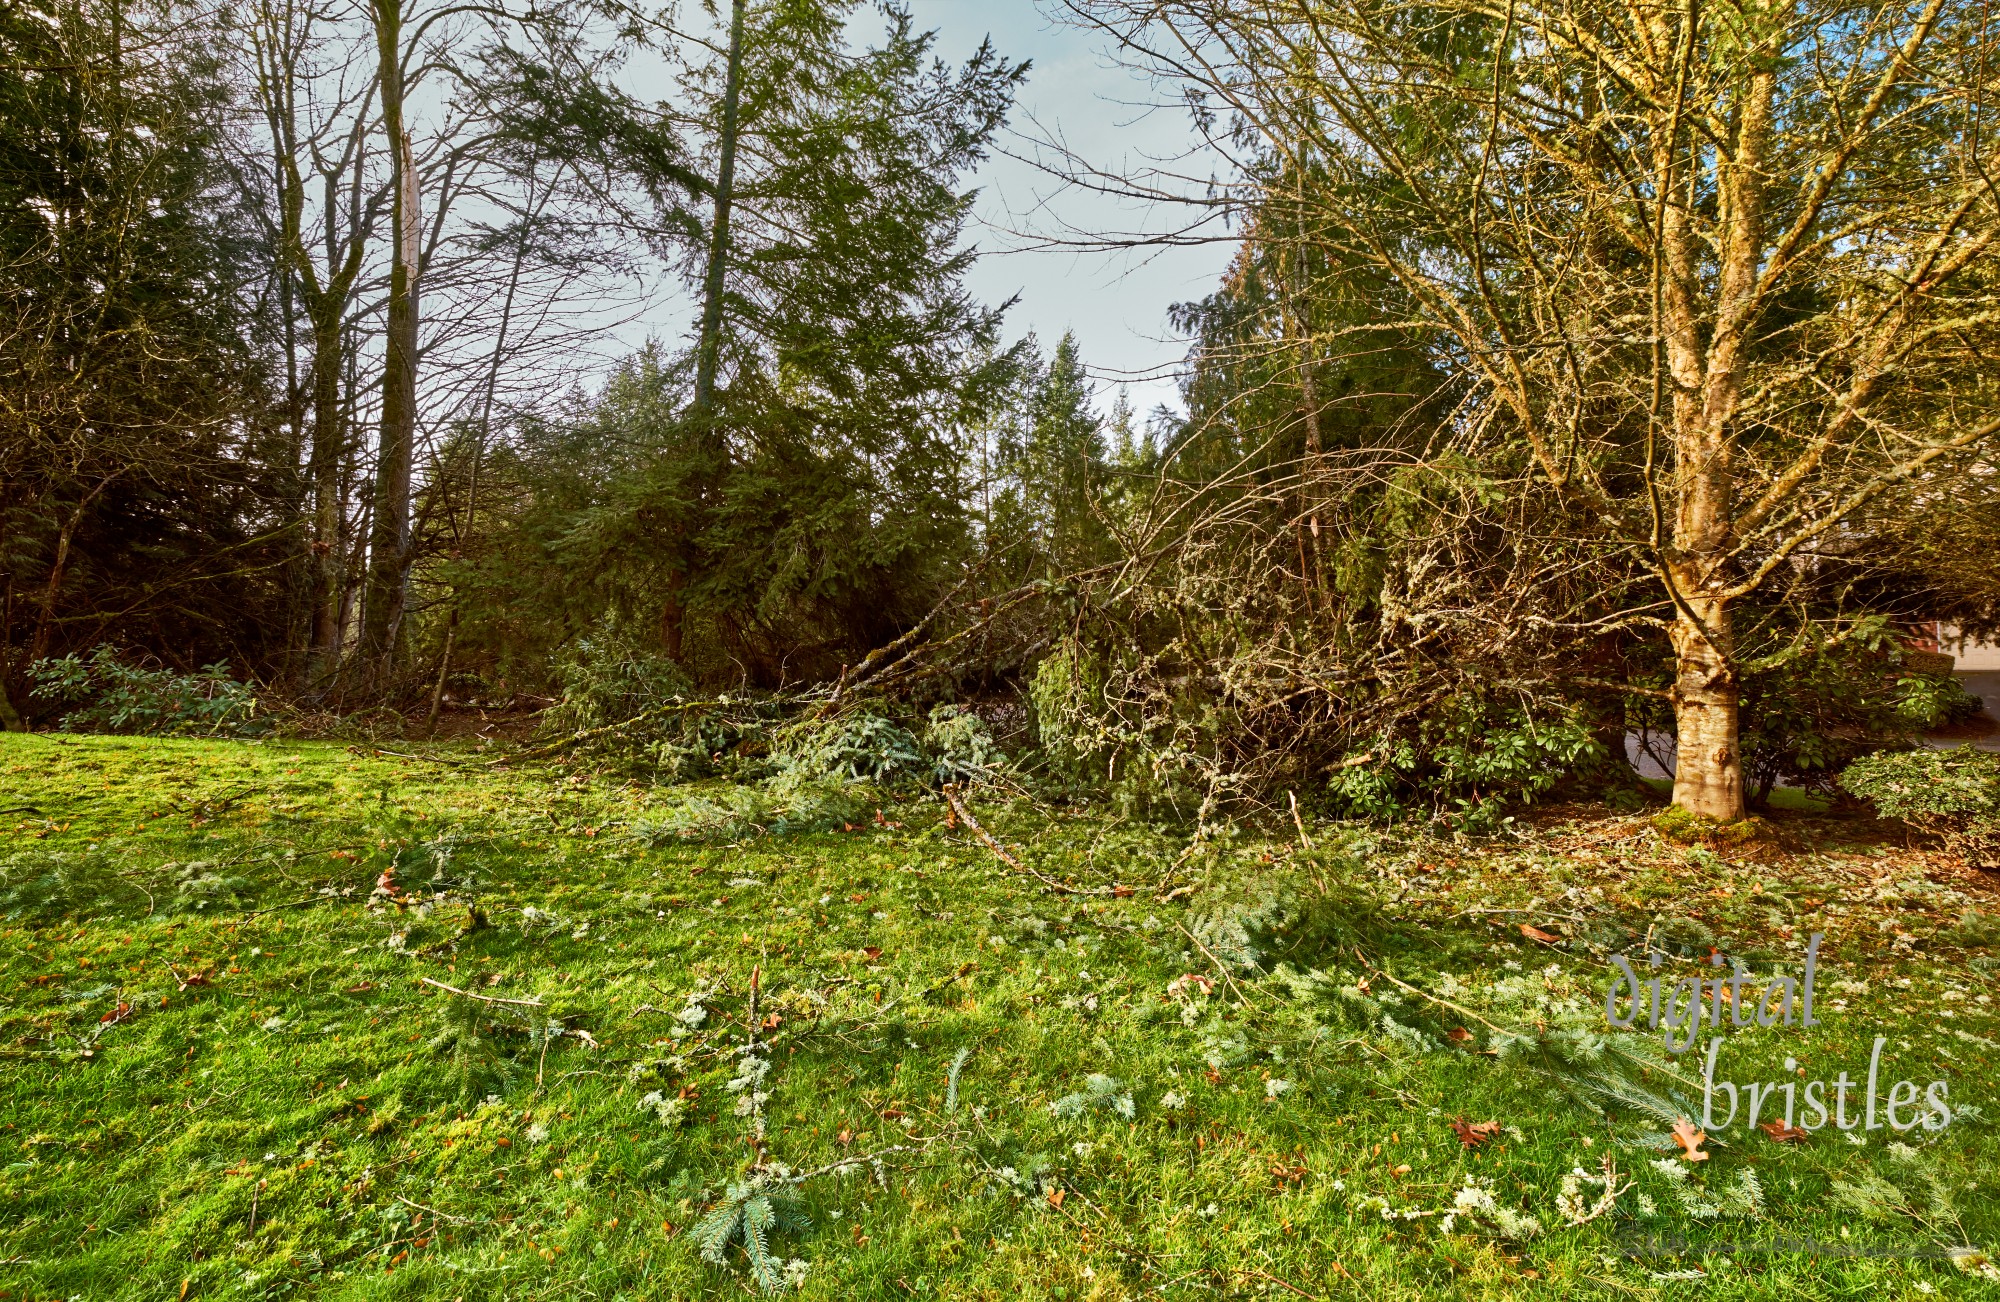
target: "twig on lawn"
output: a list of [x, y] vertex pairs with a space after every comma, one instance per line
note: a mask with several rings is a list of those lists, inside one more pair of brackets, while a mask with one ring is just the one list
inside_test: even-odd
[[539, 1000], [524, 1000], [487, 996], [459, 989], [428, 977], [418, 977], [420, 982], [446, 991], [453, 994], [487, 1003], [535, 1008], [541, 1008], [545, 1005]]
[[302, 899], [254, 911], [244, 915], [246, 920], [267, 914], [295, 907], [299, 907], [328, 899], [336, 899], [340, 897], [315, 894]]
[[1547, 918], [1559, 918], [1581, 924], [1588, 924], [1591, 920], [1583, 916], [1538, 909], [1506, 908], [1476, 908], [1461, 911], [1448, 917], [1446, 922], [1467, 917], [1506, 914], [1522, 914]]
[[1074, 895], [1109, 894], [1109, 890], [1093, 890], [1077, 887], [1051, 877], [1021, 862], [981, 825], [961, 797], [955, 784], [948, 784], [943, 789], [944, 798], [954, 815], [997, 857], [1005, 864], [1016, 871], [1031, 875], [1058, 893]]
[[1358, 960], [1365, 967], [1388, 980], [1399, 987], [1428, 1001], [1450, 1009], [1475, 1020], [1495, 1031], [1509, 1033], [1507, 1028], [1499, 1026], [1470, 1009], [1428, 993], [1368, 963], [1358, 947], [1355, 951]]
[[[968, 961], [949, 977], [915, 995], [916, 1002], [922, 1002], [961, 979], [977, 968], [977, 964]], [[875, 1014], [878, 1018], [905, 1001], [903, 996], [899, 996], [880, 1007]]]
[[[373, 748], [373, 755], [427, 762], [455, 768], [467, 768], [473, 766], [464, 762], [445, 758], [417, 753], [404, 753], [378, 748]], [[351, 747], [350, 751], [357, 754], [362, 753], [358, 747]]]
[[[677, 701], [650, 708], [620, 722], [577, 732], [545, 746], [488, 761], [484, 767], [493, 768], [510, 763], [546, 757], [578, 743], [603, 735], [623, 730], [653, 717], [678, 711], [754, 704], [747, 699], [740, 701], [723, 698], [709, 701]], [[804, 698], [780, 698], [762, 704], [791, 703]]]
[[872, 1152], [838, 1160], [821, 1167], [787, 1177], [784, 1182], [796, 1186], [811, 1180], [851, 1166], [873, 1163], [886, 1156], [898, 1153], [921, 1151], [921, 1146], [905, 1145], [892, 1145]]
[[1249, 1274], [1279, 1285], [1299, 1296], [1317, 1301], [1323, 1296], [1308, 1292], [1274, 1275], [1252, 1268], [1245, 1267], [1245, 1271]]
[[1024, 863], [1010, 852], [977, 821], [956, 784], [947, 784], [942, 793], [951, 811], [995, 856], [1012, 869], [1032, 876], [1056, 893], [1084, 897], [1128, 897], [1142, 890], [1155, 891], [1164, 886], [1165, 882], [1139, 887], [1120, 884], [1106, 887], [1080, 887], [1050, 876]]
[[1295, 792], [1288, 790], [1287, 794], [1289, 802], [1291, 816], [1303, 847], [1309, 851], [1313, 848], [1312, 842], [1303, 825]]
[[410, 1207], [427, 1213], [434, 1217], [460, 1224], [468, 1224], [477, 1223], [477, 1218], [468, 1218], [445, 1213], [408, 1199], [398, 1194], [393, 1196], [399, 1201]]

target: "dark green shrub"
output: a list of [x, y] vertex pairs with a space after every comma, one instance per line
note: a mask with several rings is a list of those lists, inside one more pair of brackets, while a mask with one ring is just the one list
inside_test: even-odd
[[[1779, 784], [1829, 792], [1839, 774], [1859, 757], [1880, 749], [1903, 749], [1929, 732], [1976, 715], [1983, 706], [1951, 676], [1949, 659], [1911, 649], [1887, 619], [1870, 615], [1840, 627], [1812, 622], [1779, 639], [1772, 634], [1748, 639], [1741, 677], [1741, 748], [1747, 794], [1762, 804]], [[1632, 724], [1660, 735], [1674, 735], [1674, 715], [1665, 701], [1657, 698], [1633, 708]], [[1665, 688], [1671, 676], [1663, 669], [1649, 685]]]
[[561, 699], [543, 715], [542, 732], [556, 736], [592, 734], [582, 748], [600, 762], [672, 781], [688, 781], [716, 775], [756, 776], [768, 747], [766, 710], [753, 700], [703, 699], [685, 671], [665, 655], [633, 643], [609, 625], [578, 641], [556, 666]]
[[36, 661], [30, 669], [36, 699], [62, 708], [60, 728], [65, 731], [130, 734], [252, 737], [267, 734], [272, 724], [258, 715], [259, 703], [254, 686], [231, 679], [227, 664], [219, 662], [190, 675], [124, 664], [110, 647], [100, 647], [88, 660], [74, 655]]
[[997, 744], [984, 720], [969, 710], [954, 705], [941, 705], [931, 710], [923, 744], [931, 756], [933, 774], [938, 782], [976, 785], [993, 782], [1006, 766], [1007, 757]]
[[865, 781], [884, 784], [928, 774], [933, 766], [914, 735], [888, 718], [866, 710], [857, 710], [825, 720], [803, 724], [789, 731], [773, 759], [782, 775], [808, 780]]
[[1326, 785], [1338, 811], [1346, 815], [1384, 821], [1424, 814], [1471, 833], [1495, 831], [1508, 804], [1530, 803], [1551, 792], [1563, 778], [1596, 767], [1605, 759], [1604, 746], [1578, 710], [1539, 716], [1516, 704], [1496, 702], [1467, 693], [1455, 696], [1417, 724], [1414, 738], [1382, 741], [1335, 766]]

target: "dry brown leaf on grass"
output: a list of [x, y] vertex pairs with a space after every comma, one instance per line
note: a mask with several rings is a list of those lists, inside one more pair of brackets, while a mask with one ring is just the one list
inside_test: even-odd
[[1543, 943], [1557, 943], [1561, 940], [1559, 936], [1539, 929], [1529, 924], [1522, 923], [1517, 925], [1519, 932], [1523, 937]]
[[1498, 1133], [1501, 1127], [1497, 1121], [1489, 1121], [1478, 1123], [1466, 1123], [1462, 1117], [1452, 1119], [1451, 1126], [1464, 1148], [1475, 1149]]
[[1810, 1132], [1804, 1129], [1791, 1126], [1780, 1118], [1760, 1124], [1759, 1129], [1763, 1130], [1775, 1142], [1802, 1142], [1810, 1138]]
[[1686, 1117], [1678, 1117], [1672, 1128], [1672, 1136], [1683, 1148], [1682, 1158], [1689, 1162], [1707, 1161], [1711, 1154], [1701, 1151], [1700, 1147], [1707, 1139], [1705, 1133], [1699, 1129]]

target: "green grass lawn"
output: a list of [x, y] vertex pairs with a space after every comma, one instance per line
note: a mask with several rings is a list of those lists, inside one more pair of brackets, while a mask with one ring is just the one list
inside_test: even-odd
[[[1544, 816], [1512, 841], [1465, 845], [1309, 824], [1224, 835], [1188, 851], [1184, 834], [982, 796], [974, 809], [1028, 871], [1016, 871], [915, 792], [848, 832], [693, 845], [657, 830], [686, 789], [640, 787], [563, 766], [508, 772], [465, 750], [441, 764], [310, 742], [227, 743], [0, 735], [0, 1072], [0, 1299], [742, 1297], [756, 1288], [740, 1234], [714, 1265], [697, 1248], [703, 1218], [751, 1198], [779, 1285], [805, 1298], [1272, 1298], [1993, 1296], [2000, 1270], [1949, 1248], [2000, 1246], [2000, 1025], [1994, 995], [1990, 888], [1921, 855], [1800, 814], [1781, 824], [1790, 848], [1742, 858], [1667, 844], [1637, 815]], [[1665, 947], [1669, 981], [1697, 972], [1711, 949], [1796, 975], [1809, 933], [1822, 931], [1814, 1027], [1730, 1028], [1715, 1077], [1741, 1083], [1863, 1078], [1879, 1035], [1881, 1084], [1947, 1082], [1949, 1126], [1817, 1131], [1784, 1144], [1735, 1123], [1692, 1164], [1642, 1106], [1592, 1107], [1580, 1074], [1597, 1032], [1630, 1049], [1660, 1035], [1606, 1030], [1607, 954]], [[1657, 1062], [1619, 1079], [1657, 1095], [1672, 1083]], [[1673, 1069], [1700, 1078], [1699, 1046]]]

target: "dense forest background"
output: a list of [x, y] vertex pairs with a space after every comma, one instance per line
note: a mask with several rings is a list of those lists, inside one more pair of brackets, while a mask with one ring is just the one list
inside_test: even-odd
[[[721, 695], [934, 718], [939, 704], [973, 705], [1055, 780], [1186, 815], [1289, 791], [1345, 813], [1480, 819], [1566, 784], [1629, 793], [1628, 736], [1681, 739], [1676, 799], [1691, 812], [1734, 819], [1781, 782], [1823, 782], [1863, 749], [1904, 744], [1968, 708], [1911, 628], [1940, 619], [1974, 634], [1999, 629], [1993, 36], [1978, 6], [1824, 3], [1748, 12], [1432, 4], [1077, 0], [1065, 10], [1191, 114], [1214, 150], [1189, 176], [1117, 176], [1048, 148], [1054, 173], [1229, 223], [1238, 252], [1222, 284], [1174, 314], [1189, 343], [1181, 413], [1142, 417], [1092, 383], [1076, 343], [1011, 336], [1004, 305], [974, 301], [971, 172], [1002, 139], [1026, 66], [991, 48], [947, 66], [908, 9], [835, 0], [765, 0], [674, 12], [603, 0], [544, 8], [298, 0], [48, 0], [0, 10], [0, 723], [43, 724], [140, 672], [249, 685], [313, 727], [364, 714], [420, 736], [456, 707], [554, 706], [551, 727], [600, 729]], [[664, 287], [693, 306], [690, 332], [618, 356], [619, 327]]]

